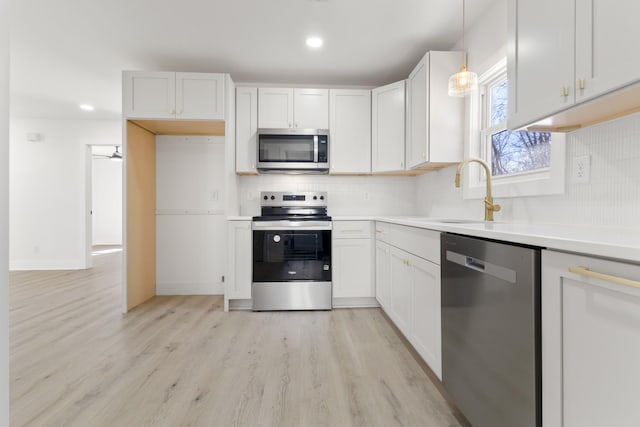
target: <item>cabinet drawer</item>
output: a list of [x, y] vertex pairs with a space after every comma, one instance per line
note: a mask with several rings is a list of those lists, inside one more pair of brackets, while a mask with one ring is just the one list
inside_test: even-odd
[[333, 221], [333, 239], [359, 238], [371, 238], [373, 234], [373, 227], [371, 221]]
[[388, 236], [386, 241], [390, 244], [417, 256], [430, 261], [440, 266], [440, 232], [413, 227], [391, 224], [387, 224], [388, 228]]
[[390, 224], [389, 223], [381, 222], [377, 221], [375, 224], [375, 236], [377, 240], [385, 242], [388, 242], [389, 228]]

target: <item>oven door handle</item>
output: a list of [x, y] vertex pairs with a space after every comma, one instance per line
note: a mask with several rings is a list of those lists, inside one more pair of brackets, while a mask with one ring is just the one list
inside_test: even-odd
[[332, 223], [328, 221], [254, 221], [252, 227], [253, 230], [263, 230], [267, 231], [278, 230], [332, 230]]

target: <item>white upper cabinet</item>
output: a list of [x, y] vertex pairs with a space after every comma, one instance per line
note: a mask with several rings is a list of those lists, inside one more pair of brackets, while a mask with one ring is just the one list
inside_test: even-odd
[[176, 87], [176, 118], [181, 119], [201, 119], [203, 120], [212, 119], [224, 120], [224, 74], [196, 73], [186, 73], [178, 72], [175, 77]]
[[404, 80], [372, 90], [372, 172], [386, 172], [403, 171], [405, 167], [405, 81]]
[[508, 105], [509, 111], [508, 124], [509, 128], [517, 128], [543, 118], [572, 105], [574, 96], [574, 48], [575, 44], [573, 27], [574, 13], [574, 0], [510, 0], [508, 11], [508, 67], [509, 94]]
[[637, 53], [640, 36], [640, 27], [637, 20], [640, 15], [640, 2], [636, 0], [577, 0], [576, 5], [576, 98], [578, 102], [588, 99], [618, 88], [640, 79], [640, 57]]
[[640, 13], [640, 2], [632, 0], [509, 0], [508, 15], [508, 34], [509, 128], [519, 128], [551, 116], [576, 104], [636, 82], [640, 81], [640, 57], [635, 54], [637, 41], [640, 37], [640, 28], [637, 24], [637, 17]]
[[124, 103], [124, 117], [139, 118], [175, 119], [175, 72], [132, 72], [126, 71], [123, 73]]
[[304, 129], [329, 129], [329, 93], [328, 89], [294, 89], [294, 114], [293, 127]]
[[240, 87], [236, 89], [236, 173], [256, 173], [257, 139], [258, 117], [257, 118], [258, 110], [257, 102], [258, 94], [258, 89], [254, 87]]
[[328, 93], [328, 89], [303, 89], [281, 88], [259, 88], [258, 93], [258, 124], [260, 128], [294, 128], [327, 129], [329, 120]]
[[407, 169], [418, 167], [426, 163], [449, 163], [462, 161], [463, 155], [464, 99], [448, 96], [448, 79], [450, 75], [458, 71], [463, 58], [461, 52], [443, 52], [433, 51], [427, 52], [408, 77], [407, 84], [407, 114], [406, 159]]
[[330, 114], [329, 126], [330, 132], [330, 151], [331, 173], [371, 173], [371, 90], [349, 90], [331, 89], [329, 110]]
[[128, 118], [161, 119], [205, 120], [224, 120], [224, 74], [206, 73], [143, 72], [133, 71], [127, 71], [123, 73], [124, 101], [124, 116]]
[[294, 97], [292, 88], [258, 88], [258, 110], [259, 116], [258, 123], [260, 128], [289, 128], [293, 127], [293, 122], [294, 114], [293, 109]]

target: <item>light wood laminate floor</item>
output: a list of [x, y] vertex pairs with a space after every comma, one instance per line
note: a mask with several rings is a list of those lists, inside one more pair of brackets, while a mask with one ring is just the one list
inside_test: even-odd
[[452, 411], [380, 309], [343, 309], [330, 312], [223, 312], [221, 296], [158, 297], [123, 316], [120, 312], [120, 253], [94, 256], [95, 268], [84, 271], [12, 272], [10, 278], [11, 364], [11, 426], [349, 426], [460, 426]]

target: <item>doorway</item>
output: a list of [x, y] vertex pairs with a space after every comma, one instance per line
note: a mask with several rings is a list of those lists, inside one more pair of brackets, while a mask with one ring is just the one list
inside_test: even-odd
[[89, 269], [92, 265], [92, 257], [107, 253], [122, 251], [122, 201], [123, 197], [122, 188], [122, 168], [121, 145], [88, 145], [86, 198], [87, 208], [86, 237], [87, 263]]

